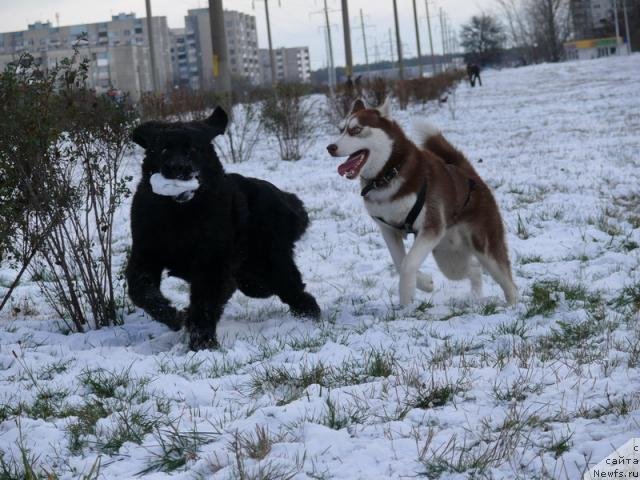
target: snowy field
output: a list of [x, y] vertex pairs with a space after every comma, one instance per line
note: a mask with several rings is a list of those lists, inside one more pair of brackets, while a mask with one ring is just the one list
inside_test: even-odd
[[[485, 299], [471, 301], [468, 284], [446, 281], [429, 258], [422, 269], [433, 274], [436, 286], [433, 294], [418, 293], [414, 306], [397, 310], [397, 278], [383, 240], [363, 207], [357, 184], [340, 177], [324, 148], [338, 132], [326, 125], [300, 163], [281, 162], [265, 140], [249, 163], [227, 166], [228, 170], [264, 178], [301, 196], [311, 214], [312, 226], [298, 245], [297, 258], [310, 291], [323, 307], [322, 322], [294, 319], [277, 299], [257, 300], [235, 294], [218, 326], [220, 351], [186, 352], [183, 338], [136, 310], [123, 326], [69, 335], [40, 298], [35, 284], [25, 281], [0, 323], [0, 478], [19, 478], [24, 456], [46, 478], [66, 478], [361, 479], [411, 478], [580, 479], [587, 465], [596, 463], [632, 437], [640, 437], [640, 57], [633, 57], [485, 72], [481, 89], [461, 85], [455, 99], [455, 121], [448, 106], [395, 113], [397, 121], [409, 131], [412, 118], [427, 115], [465, 153], [494, 190], [505, 220], [514, 272], [523, 299], [516, 307], [504, 308], [498, 286], [485, 275]], [[162, 290], [180, 306], [188, 300], [185, 284], [167, 278]], [[127, 208], [119, 218], [117, 247], [121, 264], [129, 239]], [[8, 285], [13, 272], [0, 269], [0, 285]], [[142, 152], [137, 149], [130, 159], [136, 175]]]

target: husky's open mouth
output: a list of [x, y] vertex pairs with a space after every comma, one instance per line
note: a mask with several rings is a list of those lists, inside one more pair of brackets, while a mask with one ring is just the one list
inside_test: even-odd
[[351, 154], [345, 162], [338, 166], [338, 172], [341, 176], [345, 176], [349, 179], [353, 179], [357, 177], [360, 171], [368, 159], [369, 154], [369, 150], [363, 149], [355, 152]]

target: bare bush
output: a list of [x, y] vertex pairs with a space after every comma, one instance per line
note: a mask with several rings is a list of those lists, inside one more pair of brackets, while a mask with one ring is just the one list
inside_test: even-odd
[[262, 102], [261, 115], [265, 130], [274, 135], [278, 143], [279, 152], [282, 160], [299, 160], [302, 156], [302, 152], [312, 141], [315, 128], [314, 107], [314, 102], [305, 96], [308, 92], [308, 87], [301, 84], [278, 84], [271, 95]]
[[216, 138], [214, 141], [221, 157], [225, 162], [232, 163], [239, 163], [250, 159], [257, 144], [262, 127], [262, 119], [260, 112], [259, 104], [246, 102], [238, 104], [234, 107], [225, 107], [230, 114], [230, 122], [224, 135]]
[[172, 91], [166, 94], [158, 93], [147, 93], [142, 95], [138, 103], [138, 109], [142, 120], [174, 119], [183, 121], [200, 120], [205, 118], [207, 110], [223, 102], [221, 96], [211, 91], [193, 91], [185, 88], [181, 88]]
[[28, 267], [43, 280], [38, 283], [49, 305], [73, 328], [81, 332], [87, 325], [98, 327], [117, 323], [117, 306], [124, 293], [113, 273], [113, 225], [115, 212], [128, 194], [127, 179], [123, 174], [123, 160], [130, 143], [129, 134], [134, 118], [133, 111], [125, 102], [117, 103], [106, 97], [101, 97], [85, 87], [88, 61], [76, 62], [76, 58], [66, 59], [57, 67], [47, 71], [41, 69], [31, 57], [24, 56], [17, 65], [9, 67], [0, 80], [0, 95], [8, 100], [3, 105], [7, 125], [3, 125], [0, 143], [0, 171], [10, 182], [2, 185], [11, 196], [3, 196], [1, 210], [8, 213], [15, 229], [11, 235], [3, 238], [3, 242], [14, 259], [21, 263], [20, 276]]
[[61, 155], [57, 143], [65, 128], [59, 117], [61, 102], [57, 92], [62, 78], [71, 83], [75, 73], [64, 63], [45, 72], [30, 54], [24, 54], [15, 62], [9, 64], [0, 76], [0, 197], [0, 259], [17, 269], [18, 273], [4, 295], [0, 304], [0, 311], [5, 306], [51, 230], [64, 219], [59, 207], [68, 203], [70, 198], [69, 193], [50, 180], [58, 174], [60, 167], [57, 160]]
[[113, 252], [113, 227], [115, 213], [130, 192], [123, 171], [125, 154], [130, 145], [129, 136], [134, 117], [130, 108], [122, 104], [117, 104], [105, 97], [98, 97], [86, 90], [79, 90], [69, 99], [66, 114], [70, 120], [67, 131], [60, 146], [60, 170], [54, 180], [60, 187], [70, 192], [70, 201], [62, 206], [64, 220], [55, 226], [44, 241], [42, 255], [37, 257], [36, 267], [45, 267], [52, 281], [41, 283], [43, 294], [52, 308], [80, 332], [87, 323], [95, 328], [118, 323], [118, 308], [124, 296], [114, 277]]

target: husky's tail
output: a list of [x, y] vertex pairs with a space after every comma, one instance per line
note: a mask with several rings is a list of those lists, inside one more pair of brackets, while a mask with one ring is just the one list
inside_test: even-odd
[[438, 128], [426, 120], [420, 118], [414, 125], [416, 137], [421, 147], [430, 151], [442, 159], [446, 163], [456, 166], [460, 168], [469, 170], [475, 173], [474, 169], [463, 153], [458, 150], [449, 143]]

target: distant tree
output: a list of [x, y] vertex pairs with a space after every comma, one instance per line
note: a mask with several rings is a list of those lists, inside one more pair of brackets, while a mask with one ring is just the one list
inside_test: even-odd
[[526, 61], [550, 61], [555, 62], [561, 60], [564, 55], [564, 44], [572, 34], [571, 15], [571, 0], [496, 0], [508, 27], [507, 32], [510, 45], [519, 49], [527, 57]]
[[490, 63], [494, 63], [500, 60], [501, 52], [506, 40], [505, 30], [504, 27], [496, 17], [485, 13], [472, 17], [470, 21], [462, 27], [461, 34], [461, 44], [465, 51], [469, 60], [484, 65]]
[[569, 0], [528, 0], [526, 3], [531, 29], [534, 39], [534, 43], [540, 51], [544, 58], [548, 61], [556, 62], [562, 60], [564, 56], [564, 44], [569, 38], [572, 32]]

